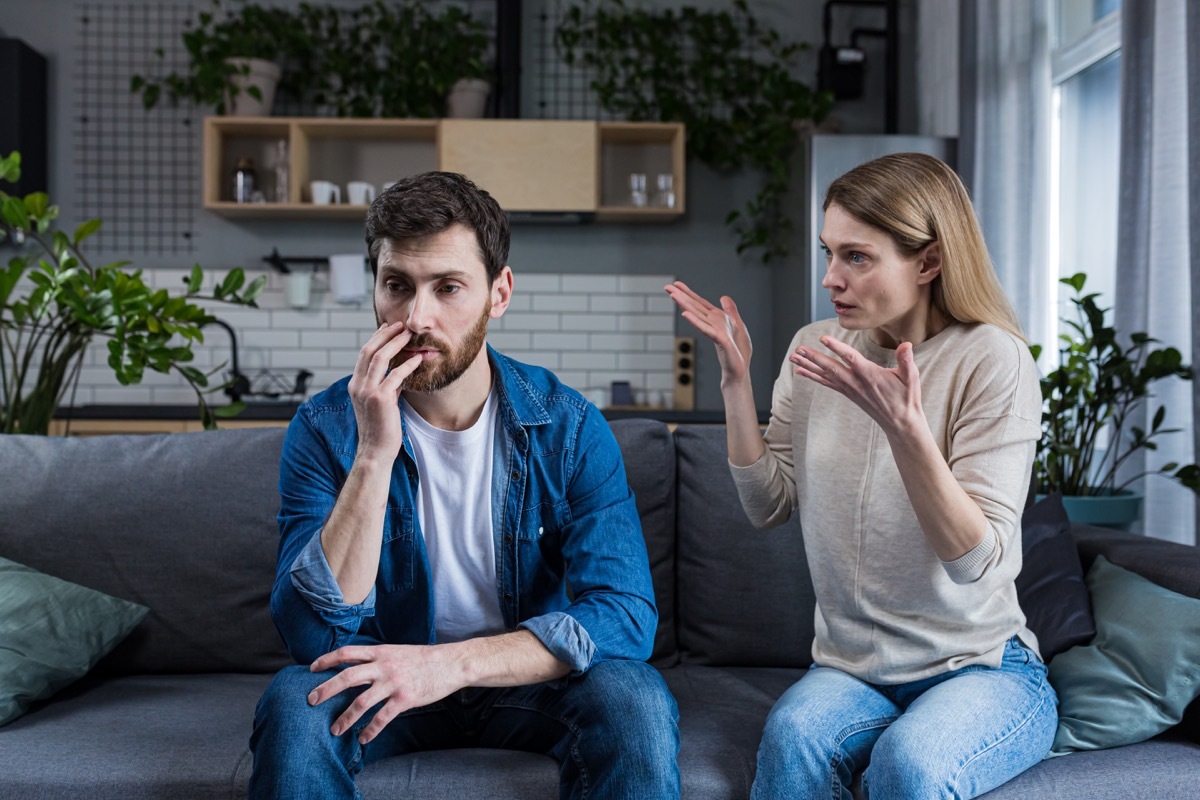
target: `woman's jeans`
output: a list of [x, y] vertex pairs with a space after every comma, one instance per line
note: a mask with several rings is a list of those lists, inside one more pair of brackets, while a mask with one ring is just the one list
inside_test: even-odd
[[330, 734], [331, 725], [362, 689], [350, 690], [313, 708], [307, 703], [307, 694], [335, 673], [311, 673], [306, 666], [290, 666], [278, 673], [258, 703], [251, 743], [254, 758], [249, 797], [327, 800], [359, 797], [354, 780], [366, 764], [389, 756], [425, 750], [471, 747], [513, 749], [548, 754], [560, 763], [560, 797], [592, 800], [602, 798], [679, 798], [681, 785], [676, 761], [679, 745], [677, 705], [656, 669], [638, 661], [600, 661], [581, 676], [547, 683], [511, 688], [467, 688], [436, 703], [400, 714], [368, 745], [359, 745], [356, 738], [372, 717], [374, 708], [341, 737]]
[[1057, 696], [1047, 680], [1045, 665], [1015, 637], [1007, 643], [1000, 667], [972, 666], [916, 682], [887, 686], [873, 686], [838, 670], [814, 665], [804, 677], [781, 696], [768, 716], [758, 753], [758, 769], [752, 792], [752, 800], [849, 800], [852, 776], [865, 767], [863, 786], [871, 800], [955, 798], [973, 798], [1003, 783], [1042, 760], [1051, 747], [1057, 726]]

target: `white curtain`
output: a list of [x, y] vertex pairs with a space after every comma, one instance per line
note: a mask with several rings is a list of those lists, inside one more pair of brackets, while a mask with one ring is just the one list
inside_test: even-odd
[[1051, 3], [1041, 0], [963, 0], [960, 10], [960, 110], [959, 171], [970, 190], [998, 276], [1019, 317], [1028, 340], [1041, 343], [1054, 341], [1056, 333], [1048, 322], [1047, 288], [1054, 279], [1046, 274], [1050, 251], [1050, 137], [1051, 85], [1049, 28]]
[[[1187, 0], [1125, 0], [1122, 9], [1121, 149], [1116, 296], [1114, 302], [1115, 326], [1119, 332], [1145, 331], [1153, 337], [1181, 350], [1186, 362], [1192, 363], [1193, 315], [1190, 244], [1200, 207], [1189, 203], [1189, 111], [1194, 119], [1199, 110], [1189, 107], [1189, 96], [1200, 94], [1195, 78], [1189, 81], [1189, 62], [1197, 59], [1197, 9], [1189, 13]], [[1184, 431], [1160, 438], [1158, 450], [1128, 463], [1127, 476], [1171, 462], [1192, 463], [1195, 450], [1193, 411], [1195, 384], [1173, 379], [1156, 384], [1139, 426], [1148, 429], [1151, 416], [1160, 405], [1167, 407], [1166, 425]], [[1151, 476], [1139, 484], [1146, 497], [1142, 532], [1154, 537], [1195, 545], [1196, 495], [1170, 480]]]

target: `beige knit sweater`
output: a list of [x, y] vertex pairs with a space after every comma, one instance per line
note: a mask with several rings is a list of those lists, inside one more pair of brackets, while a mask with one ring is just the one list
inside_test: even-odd
[[[813, 660], [877, 684], [905, 683], [974, 664], [999, 665], [1006, 641], [1015, 634], [1036, 650], [1037, 643], [1018, 604], [1014, 581], [1022, 566], [1020, 519], [1040, 429], [1041, 398], [1035, 365], [1024, 342], [994, 326], [955, 324], [914, 348], [925, 414], [935, 439], [957, 481], [983, 511], [988, 525], [982, 544], [953, 562], [941, 562], [925, 540], [883, 431], [869, 416], [841, 394], [798, 376], [786, 357], [774, 387], [766, 455], [748, 468], [731, 467], [744, 508], [753, 523], [761, 529], [781, 524], [798, 509], [817, 601]], [[827, 352], [817, 339], [826, 334], [846, 342], [877, 364], [896, 367], [895, 352], [872, 343], [865, 331], [846, 331], [833, 319], [806, 326], [793, 338], [788, 355], [802, 344]]]

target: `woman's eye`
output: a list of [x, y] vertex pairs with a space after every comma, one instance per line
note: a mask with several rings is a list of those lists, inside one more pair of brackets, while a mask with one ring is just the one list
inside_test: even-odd
[[820, 248], [821, 251], [824, 255], [826, 259], [832, 258], [832, 253], [830, 249], [824, 245], [821, 245]]
[[856, 264], [860, 264], [865, 263], [866, 259], [861, 253], [855, 252], [851, 252], [849, 255], [849, 259], [851, 263]]

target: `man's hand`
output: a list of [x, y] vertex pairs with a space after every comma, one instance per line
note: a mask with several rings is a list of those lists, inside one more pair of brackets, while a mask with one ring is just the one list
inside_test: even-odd
[[352, 374], [348, 389], [357, 420], [359, 452], [369, 456], [377, 456], [394, 460], [401, 446], [402, 433], [397, 403], [405, 380], [421, 363], [421, 356], [410, 357], [388, 373], [389, 365], [411, 339], [412, 333], [402, 321], [381, 326], [361, 349]]
[[437, 645], [398, 645], [346, 646], [320, 657], [310, 666], [313, 673], [350, 665], [311, 692], [307, 700], [314, 706], [356, 685], [367, 687], [332, 725], [331, 732], [339, 736], [349, 730], [369, 709], [382, 702], [382, 706], [359, 736], [359, 742], [365, 744], [374, 739], [399, 713], [436, 702], [466, 686], [489, 687], [521, 686], [549, 681], [566, 675], [571, 667], [558, 659], [528, 630]]
[[309, 705], [317, 705], [354, 686], [367, 687], [332, 725], [331, 734], [338, 736], [349, 730], [367, 711], [379, 703], [384, 703], [358, 737], [360, 744], [370, 743], [397, 715], [405, 711], [437, 702], [465, 685], [460, 660], [452, 656], [452, 647], [445, 645], [376, 645], [372, 646], [346, 646], [320, 657], [310, 666], [313, 673], [351, 664], [311, 692], [308, 697]]

